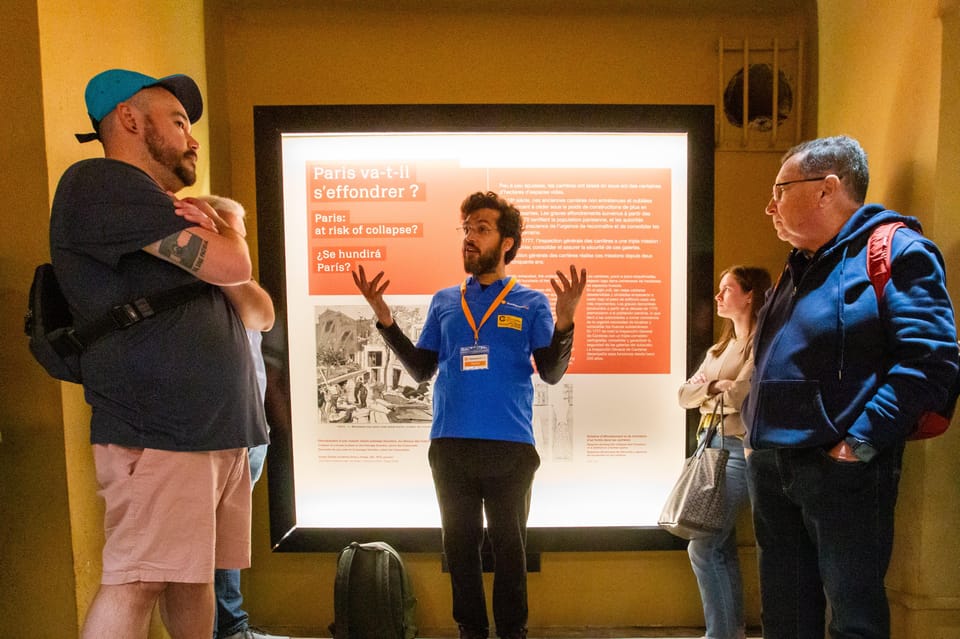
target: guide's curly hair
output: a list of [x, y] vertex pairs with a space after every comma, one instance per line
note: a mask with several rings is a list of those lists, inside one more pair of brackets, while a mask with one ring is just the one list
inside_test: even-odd
[[515, 207], [493, 191], [476, 192], [468, 196], [462, 203], [460, 208], [461, 214], [461, 220], [465, 220], [471, 213], [481, 209], [492, 209], [500, 212], [497, 223], [497, 229], [502, 239], [507, 238], [514, 238], [513, 246], [504, 254], [504, 263], [509, 264], [514, 258], [521, 245], [521, 238], [524, 227], [523, 217]]

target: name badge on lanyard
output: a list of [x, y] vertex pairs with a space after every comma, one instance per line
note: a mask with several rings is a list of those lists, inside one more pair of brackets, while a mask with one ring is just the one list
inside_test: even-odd
[[489, 368], [489, 347], [481, 345], [474, 345], [460, 348], [461, 360], [461, 371], [485, 370]]
[[516, 283], [516, 278], [512, 277], [501, 292], [488, 308], [478, 326], [465, 300], [466, 280], [460, 286], [461, 298], [461, 305], [466, 319], [474, 333], [475, 343], [471, 346], [461, 347], [460, 351], [461, 361], [461, 371], [487, 370], [489, 366], [489, 358], [490, 350], [489, 346], [479, 344], [479, 330], [489, 318], [493, 312], [503, 301], [507, 294]]

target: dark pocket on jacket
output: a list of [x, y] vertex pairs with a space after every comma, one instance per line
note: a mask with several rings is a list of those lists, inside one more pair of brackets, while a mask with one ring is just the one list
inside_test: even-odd
[[837, 441], [840, 437], [824, 409], [819, 380], [769, 380], [759, 383], [757, 408], [752, 442], [757, 446], [772, 447], [811, 447]]

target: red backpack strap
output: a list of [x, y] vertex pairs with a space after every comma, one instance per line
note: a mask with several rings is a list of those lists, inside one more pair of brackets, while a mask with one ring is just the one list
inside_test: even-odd
[[883, 290], [891, 275], [891, 246], [894, 233], [900, 228], [907, 226], [902, 222], [897, 221], [879, 225], [873, 230], [868, 241], [867, 271], [874, 288], [877, 299], [879, 304], [883, 297]]

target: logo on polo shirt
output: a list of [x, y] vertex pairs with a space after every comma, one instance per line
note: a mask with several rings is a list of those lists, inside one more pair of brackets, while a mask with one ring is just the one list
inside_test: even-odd
[[497, 315], [497, 322], [498, 328], [508, 328], [520, 331], [522, 328], [522, 318], [517, 316], [509, 315]]

